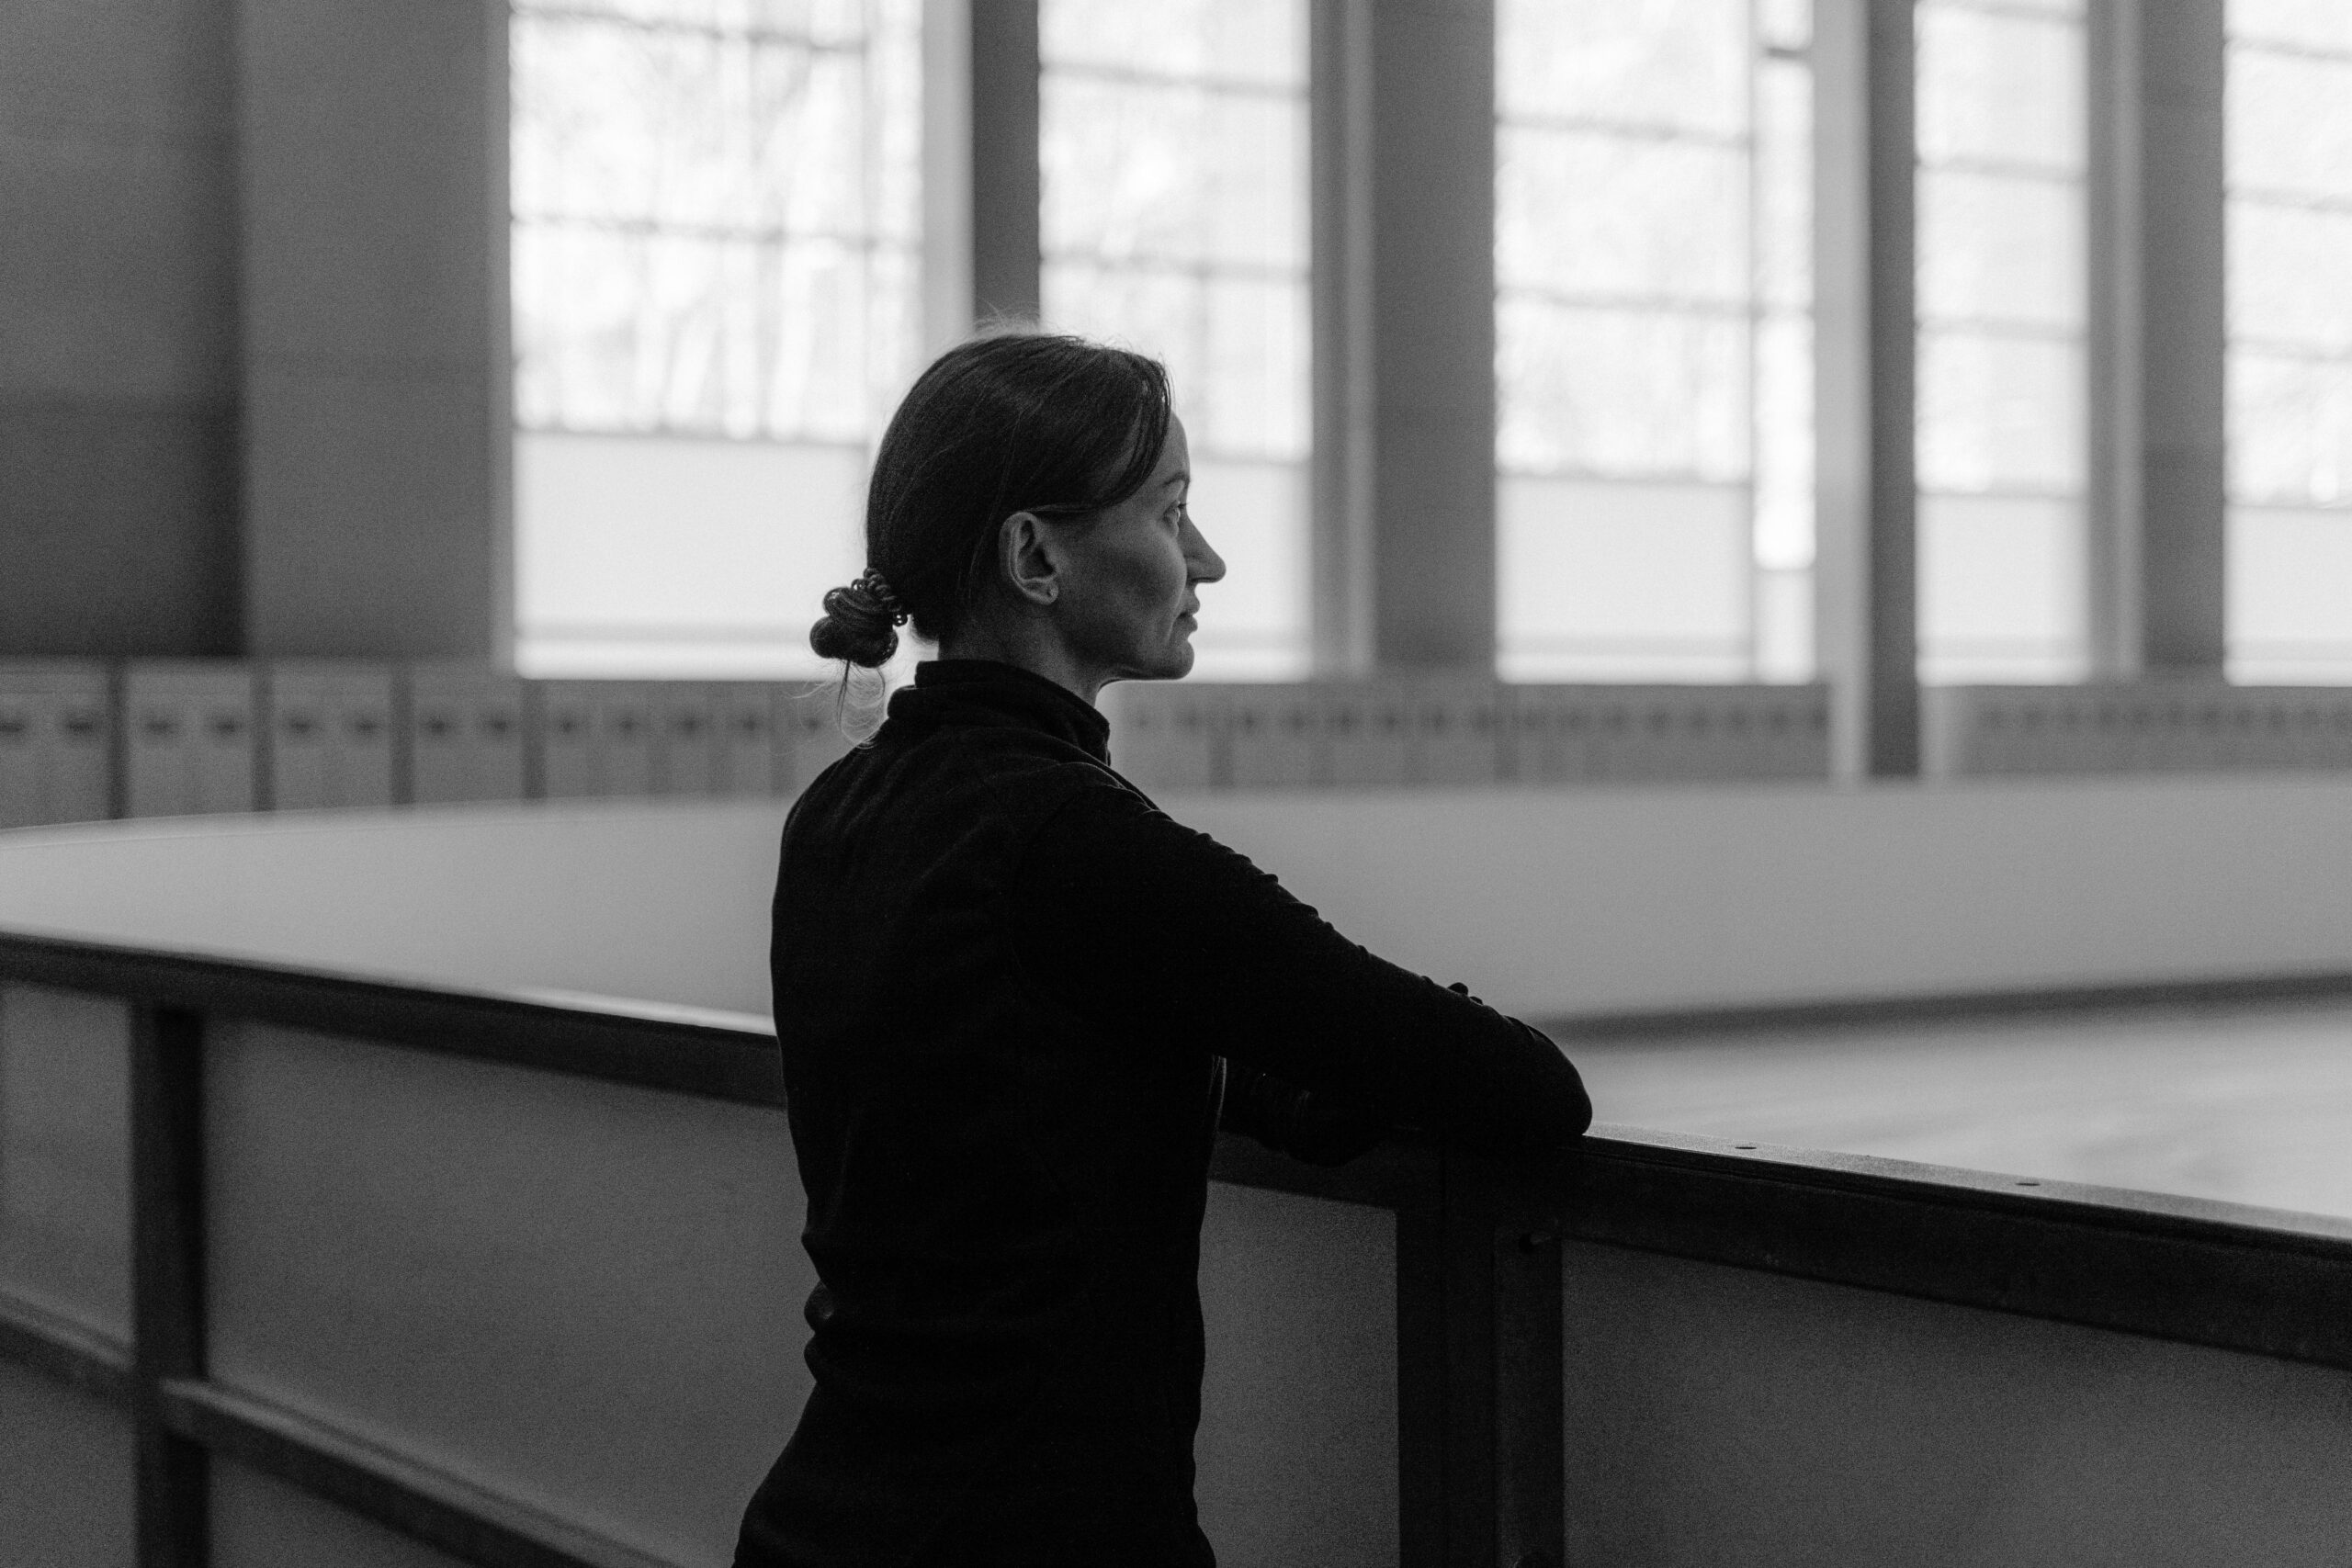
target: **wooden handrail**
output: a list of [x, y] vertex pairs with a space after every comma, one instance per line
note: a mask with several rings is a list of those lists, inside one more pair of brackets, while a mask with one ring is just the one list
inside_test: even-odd
[[[2311, 1295], [2315, 1281], [2352, 1271], [2352, 1219], [2133, 1190], [2044, 1181], [1883, 1158], [1771, 1146], [1603, 1124], [1563, 1159], [1496, 1168], [1496, 1180], [1520, 1188], [1516, 1205], [1583, 1239], [2061, 1320], [2126, 1326], [2138, 1333], [2352, 1368], [2352, 1311]], [[92, 941], [0, 932], [0, 983], [47, 986], [170, 1007], [750, 1105], [781, 1104], [775, 1037], [763, 1019], [612, 998], [365, 976], [242, 958], [189, 955]], [[1434, 1149], [1391, 1145], [1340, 1168], [1304, 1166], [1230, 1134], [1220, 1139], [1211, 1174], [1218, 1181], [1399, 1211], [1431, 1201], [1439, 1159]], [[2088, 1262], [2027, 1272], [2002, 1263], [2003, 1251], [2059, 1233], [2105, 1252], [2140, 1246], [2187, 1269], [2199, 1258], [2228, 1258], [2222, 1280], [2263, 1303], [2265, 1327], [2233, 1329], [2217, 1322], [2218, 1302], [2189, 1303], [2176, 1289], [2127, 1312]], [[2298, 1321], [2297, 1301], [2326, 1311], [2327, 1322]], [[1921, 1246], [1921, 1225], [1955, 1245]]]

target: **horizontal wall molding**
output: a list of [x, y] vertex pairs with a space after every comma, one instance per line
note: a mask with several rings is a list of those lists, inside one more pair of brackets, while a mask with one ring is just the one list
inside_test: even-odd
[[[849, 749], [831, 682], [523, 679], [458, 661], [0, 660], [0, 828], [124, 818], [537, 799], [788, 797]], [[1118, 684], [1104, 694], [1114, 765], [1148, 790], [1263, 790], [1494, 786], [1543, 787], [1829, 779], [1832, 694], [1821, 684], [1513, 682], [1475, 677]], [[2244, 686], [2178, 680], [1928, 688], [1925, 696], [1927, 772], [1939, 777], [2352, 770], [2352, 686]]]
[[1824, 686], [1778, 684], [1559, 684], [1488, 681], [1473, 676], [1317, 681], [1291, 683], [1143, 682], [1116, 685], [1105, 693], [1114, 765], [1146, 788], [1241, 789], [1549, 786], [1785, 779], [1827, 781], [1829, 697]]
[[136, 1387], [129, 1344], [0, 1290], [0, 1359], [27, 1367], [114, 1405], [129, 1408]]
[[159, 1402], [166, 1428], [203, 1448], [480, 1568], [680, 1568], [680, 1564], [630, 1548], [486, 1489], [420, 1460], [373, 1443], [276, 1404], [208, 1382], [175, 1379], [163, 1383]]
[[2177, 679], [2104, 682], [2073, 685], [1957, 685], [1927, 690], [1928, 772], [1939, 777], [2352, 769], [2352, 686], [2244, 686], [2214, 682]]

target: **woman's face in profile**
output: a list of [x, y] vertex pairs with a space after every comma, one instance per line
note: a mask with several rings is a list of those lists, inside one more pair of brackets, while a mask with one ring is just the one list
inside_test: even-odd
[[1196, 585], [1222, 579], [1226, 566], [1193, 524], [1187, 508], [1190, 477], [1188, 443], [1182, 423], [1171, 416], [1166, 444], [1150, 478], [1137, 493], [1070, 534], [1068, 540], [1061, 624], [1072, 652], [1108, 679], [1174, 679], [1188, 673], [1194, 660], [1190, 642], [1199, 607]]

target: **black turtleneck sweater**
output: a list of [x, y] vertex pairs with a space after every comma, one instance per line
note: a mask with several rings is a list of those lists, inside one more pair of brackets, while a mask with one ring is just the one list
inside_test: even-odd
[[808, 1202], [804, 1239], [821, 1282], [808, 1307], [813, 1391], [795, 1436], [748, 1507], [736, 1562], [744, 1568], [1204, 1567], [1215, 1562], [1191, 1498], [1204, 1349], [1195, 1272], [1208, 1162], [1219, 1119], [1308, 1158], [1341, 1158], [1393, 1126], [1493, 1153], [1530, 1152], [1574, 1139], [1590, 1118], [1578, 1074], [1540, 1032], [1352, 944], [1242, 857], [1171, 820], [1109, 767], [1103, 717], [1057, 684], [1002, 664], [927, 663], [892, 700], [881, 732], [810, 784], [787, 818], [775, 910], [772, 973], [789, 1121]]

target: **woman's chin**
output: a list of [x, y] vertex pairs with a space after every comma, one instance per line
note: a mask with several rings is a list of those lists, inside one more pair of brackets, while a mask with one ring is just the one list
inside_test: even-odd
[[1169, 649], [1141, 678], [1150, 680], [1171, 680], [1180, 679], [1189, 674], [1194, 664], [1194, 654], [1188, 643], [1179, 642]]
[[1137, 660], [1125, 679], [1149, 681], [1165, 681], [1181, 679], [1191, 672], [1194, 663], [1194, 654], [1188, 643], [1181, 640], [1170, 645], [1154, 657]]

